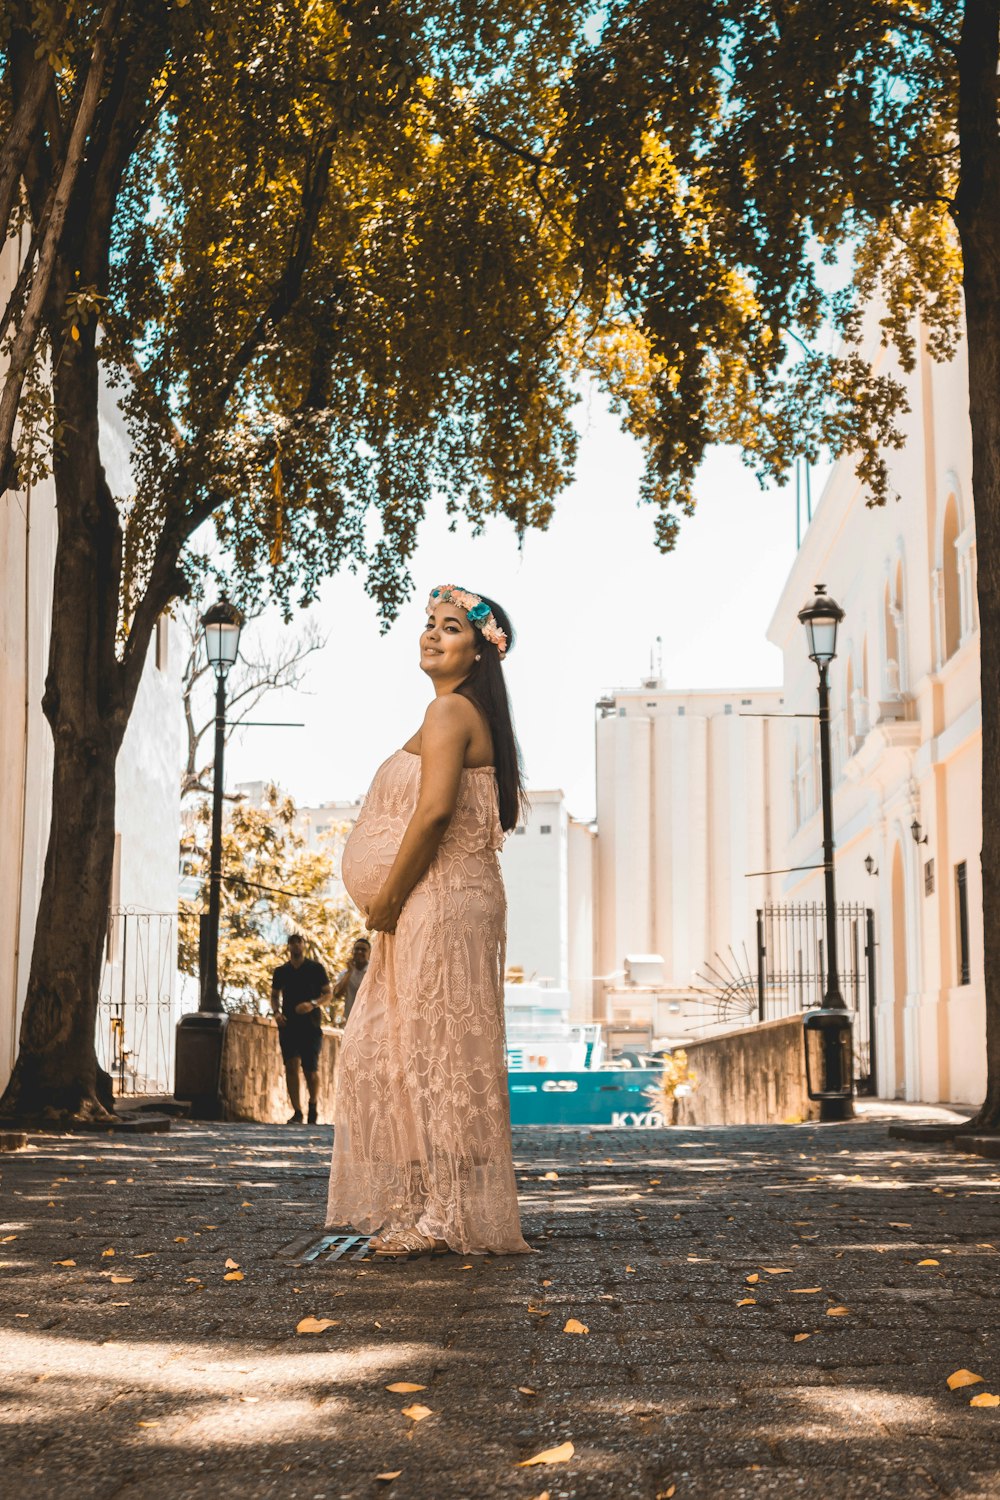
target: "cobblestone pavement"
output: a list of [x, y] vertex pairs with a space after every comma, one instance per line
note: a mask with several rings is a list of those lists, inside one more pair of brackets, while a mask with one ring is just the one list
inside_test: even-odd
[[[202, 1500], [508, 1497], [734, 1500], [738, 1497], [954, 1497], [993, 1500], [1000, 1494], [1000, 1409], [969, 1406], [971, 1395], [1000, 1392], [999, 1165], [949, 1149], [891, 1143], [884, 1122], [838, 1126], [650, 1131], [518, 1130], [515, 1145], [526, 1232], [539, 1254], [509, 1259], [446, 1257], [402, 1263], [302, 1266], [286, 1249], [319, 1229], [330, 1128], [183, 1125], [164, 1137], [33, 1137], [28, 1151], [0, 1161], [0, 1492], [17, 1500]], [[569, 1462], [518, 1468], [519, 1460], [571, 1442]], [[964, 1367], [983, 1381], [951, 1392], [946, 1377]], [[322, 1334], [295, 1334], [303, 1317], [334, 1320]], [[385, 1390], [400, 1380], [423, 1388], [407, 1395]], [[565, 1333], [570, 1318], [590, 1331]]]

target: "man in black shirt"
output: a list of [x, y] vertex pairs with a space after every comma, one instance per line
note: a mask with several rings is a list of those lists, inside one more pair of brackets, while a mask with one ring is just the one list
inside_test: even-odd
[[299, 1063], [305, 1076], [309, 1096], [308, 1123], [316, 1123], [319, 1082], [319, 1057], [322, 1044], [322, 1004], [331, 998], [331, 986], [322, 964], [305, 957], [305, 943], [301, 935], [293, 934], [288, 940], [289, 960], [275, 969], [272, 980], [271, 1004], [279, 1029], [279, 1039], [293, 1114], [288, 1123], [302, 1123]]

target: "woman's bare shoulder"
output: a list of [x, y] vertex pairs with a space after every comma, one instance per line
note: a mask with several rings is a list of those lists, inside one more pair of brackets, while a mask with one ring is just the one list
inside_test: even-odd
[[474, 705], [463, 694], [447, 693], [435, 697], [428, 706], [423, 721], [423, 728], [429, 730], [433, 733], [460, 734], [474, 730], [479, 721], [479, 715]]

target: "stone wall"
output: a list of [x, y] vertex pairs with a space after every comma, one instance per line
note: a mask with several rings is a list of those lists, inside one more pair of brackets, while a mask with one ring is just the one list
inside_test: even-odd
[[[286, 1086], [276, 1023], [271, 1017], [232, 1014], [226, 1027], [220, 1087], [224, 1119], [232, 1121], [253, 1121], [265, 1123], [282, 1123], [288, 1119], [291, 1109]], [[342, 1033], [340, 1029], [325, 1026], [320, 1061], [319, 1119], [323, 1124], [332, 1122], [336, 1087], [336, 1067]], [[302, 1101], [305, 1112], [307, 1096], [303, 1079]]]
[[686, 1044], [690, 1068], [696, 1075], [696, 1086], [691, 1095], [678, 1099], [675, 1123], [681, 1125], [714, 1125], [795, 1123], [819, 1118], [819, 1104], [809, 1100], [806, 1087], [803, 1027], [800, 1015], [758, 1024], [741, 1030]]

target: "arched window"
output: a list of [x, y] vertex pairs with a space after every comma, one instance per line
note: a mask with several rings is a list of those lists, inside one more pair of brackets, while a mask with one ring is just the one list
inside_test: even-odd
[[958, 510], [956, 500], [953, 494], [946, 503], [942, 539], [942, 563], [943, 659], [948, 660], [954, 655], [960, 645], [962, 632], [961, 615], [961, 598], [959, 574], [959, 561], [956, 546], [958, 535]]

